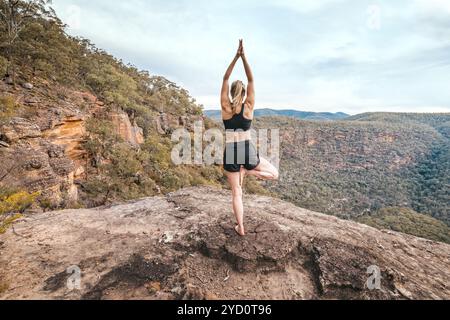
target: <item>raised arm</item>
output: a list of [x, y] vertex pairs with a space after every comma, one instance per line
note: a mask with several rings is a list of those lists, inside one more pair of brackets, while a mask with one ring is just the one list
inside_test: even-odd
[[241, 55], [248, 81], [247, 94], [246, 104], [250, 105], [251, 108], [254, 108], [255, 104], [255, 92], [254, 79], [252, 71], [245, 54], [245, 52], [242, 43]]
[[235, 56], [233, 60], [227, 70], [225, 74], [223, 79], [223, 83], [221, 93], [221, 106], [223, 111], [230, 112], [231, 110], [231, 103], [229, 95], [229, 80], [237, 62], [239, 60], [240, 56], [242, 41], [242, 39], [240, 42], [238, 51]]

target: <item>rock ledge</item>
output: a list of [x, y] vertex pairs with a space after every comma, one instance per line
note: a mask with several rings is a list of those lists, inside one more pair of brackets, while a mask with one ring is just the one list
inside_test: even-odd
[[[378, 231], [370, 227], [302, 209], [282, 201], [266, 197], [245, 196], [248, 236], [240, 239], [235, 232], [229, 192], [212, 188], [202, 187], [185, 189], [163, 197], [148, 198], [119, 205], [94, 209], [70, 210], [37, 214], [22, 220], [11, 230], [0, 238], [0, 287], [6, 288], [0, 294], [0, 299], [450, 299], [450, 246], [398, 233]], [[381, 287], [374, 290], [367, 289], [368, 270], [372, 265], [381, 271]], [[77, 267], [81, 273], [80, 287], [71, 291], [67, 284], [75, 278], [66, 272], [69, 267]]]

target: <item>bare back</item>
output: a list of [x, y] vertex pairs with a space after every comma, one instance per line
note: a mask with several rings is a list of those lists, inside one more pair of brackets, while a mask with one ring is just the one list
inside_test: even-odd
[[[240, 114], [242, 110], [242, 106], [238, 107], [235, 111], [235, 113], [233, 113], [231, 106], [232, 104], [230, 100], [225, 106], [222, 103], [222, 119], [226, 121], [232, 119], [234, 115], [239, 114]], [[244, 101], [244, 118], [248, 119], [249, 120], [253, 120], [254, 116], [254, 106], [246, 101], [245, 103]]]

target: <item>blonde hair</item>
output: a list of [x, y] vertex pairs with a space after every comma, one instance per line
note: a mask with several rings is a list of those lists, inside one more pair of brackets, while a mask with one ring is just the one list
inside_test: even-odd
[[236, 114], [236, 110], [241, 106], [242, 106], [243, 102], [246, 92], [245, 86], [243, 82], [239, 80], [236, 81], [232, 83], [231, 89], [232, 103], [231, 107], [232, 107], [233, 114]]

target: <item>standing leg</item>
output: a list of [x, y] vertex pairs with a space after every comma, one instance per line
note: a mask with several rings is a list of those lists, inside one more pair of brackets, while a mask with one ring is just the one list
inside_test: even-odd
[[247, 175], [247, 170], [242, 166], [241, 165], [240, 174], [240, 186], [243, 187], [244, 185], [245, 176]]
[[240, 172], [234, 173], [226, 172], [227, 177], [231, 187], [232, 193], [233, 210], [237, 221], [236, 231], [239, 235], [243, 236], [245, 235], [244, 220], [243, 194], [240, 177]]

